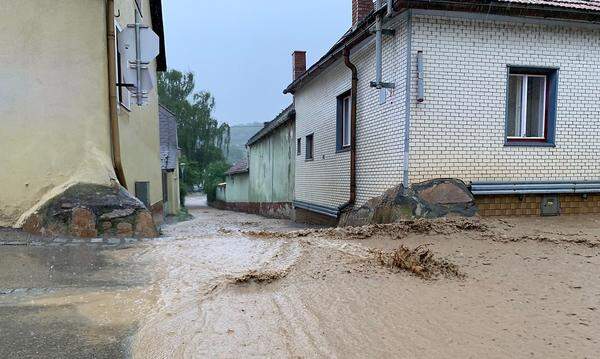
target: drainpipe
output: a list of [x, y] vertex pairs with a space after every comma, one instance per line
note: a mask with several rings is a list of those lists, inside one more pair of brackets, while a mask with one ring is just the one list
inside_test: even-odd
[[[375, 53], [376, 59], [375, 57], [376, 75], [375, 84], [378, 89], [381, 89], [382, 77], [382, 16], [378, 13], [376, 20], [375, 28], [376, 34], [376, 48]], [[381, 0], [376, 0], [376, 11], [378, 11], [382, 8]]]
[[351, 125], [350, 164], [350, 197], [348, 202], [344, 207], [346, 208], [353, 207], [356, 201], [356, 143], [357, 121], [357, 98], [358, 76], [358, 71], [355, 65], [350, 61], [350, 48], [346, 48], [344, 51], [344, 59], [345, 65], [352, 71], [351, 96]]
[[116, 80], [117, 72], [115, 46], [116, 36], [115, 32], [114, 17], [115, 7], [114, 0], [106, 0], [106, 20], [107, 42], [108, 71], [109, 103], [110, 140], [112, 153], [112, 160], [115, 172], [118, 180], [123, 187], [127, 188], [121, 157], [120, 139], [117, 108], [117, 103]]

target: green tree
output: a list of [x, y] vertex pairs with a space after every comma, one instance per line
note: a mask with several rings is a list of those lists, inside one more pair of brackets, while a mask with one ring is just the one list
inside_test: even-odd
[[203, 186], [207, 196], [209, 202], [214, 200], [216, 195], [216, 189], [219, 183], [225, 182], [225, 173], [228, 169], [230, 167], [228, 163], [224, 161], [218, 161], [212, 163], [208, 165], [204, 172], [203, 181]]
[[[175, 70], [159, 74], [158, 87], [159, 101], [177, 116], [178, 126], [178, 139], [182, 152], [182, 162], [185, 166], [182, 184], [188, 188], [194, 185], [212, 183], [215, 174], [211, 172], [224, 167], [225, 159], [229, 152], [230, 136], [230, 126], [225, 123], [221, 124], [212, 116], [215, 105], [215, 100], [209, 92], [203, 91], [195, 92], [195, 78], [193, 73], [185, 73]], [[210, 197], [210, 189], [205, 186], [205, 190]], [[209, 166], [217, 162], [219, 166]], [[181, 193], [186, 194], [185, 188]]]

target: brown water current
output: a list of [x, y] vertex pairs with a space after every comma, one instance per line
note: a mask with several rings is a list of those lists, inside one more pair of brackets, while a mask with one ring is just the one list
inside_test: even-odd
[[[160, 300], [140, 328], [133, 343], [132, 351], [134, 358], [243, 358], [262, 357], [285, 358], [450, 358], [464, 357], [507, 358], [594, 358], [600, 350], [600, 277], [597, 270], [600, 259], [597, 247], [575, 244], [555, 232], [558, 243], [526, 239], [505, 223], [489, 222], [490, 229], [460, 230], [453, 223], [450, 230], [429, 230], [392, 236], [388, 229], [373, 231], [354, 240], [338, 229], [335, 236], [326, 231], [304, 231], [281, 235], [297, 229], [282, 221], [260, 219], [254, 216], [199, 208], [195, 210], [195, 223], [183, 223], [169, 228], [165, 234], [172, 239], [156, 245], [143, 259], [156, 262], [159, 273]], [[466, 274], [465, 279], [441, 277], [436, 280], [425, 280], [411, 273], [379, 266], [373, 259], [372, 250], [396, 248], [401, 243], [413, 248], [428, 242], [436, 255], [456, 263]], [[504, 240], [503, 236], [518, 236], [519, 240]], [[588, 233], [591, 242], [595, 235]]]
[[[0, 358], [355, 358], [598, 358], [600, 339], [600, 217], [569, 217], [534, 219], [412, 221], [387, 226], [341, 229], [314, 229], [290, 222], [207, 208], [201, 197], [191, 197], [188, 205], [195, 219], [166, 226], [163, 238], [131, 244], [55, 242], [32, 246], [0, 245]], [[407, 258], [391, 255], [409, 253]]]

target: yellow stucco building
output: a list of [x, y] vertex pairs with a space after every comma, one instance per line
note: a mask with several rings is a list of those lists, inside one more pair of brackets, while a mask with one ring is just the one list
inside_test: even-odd
[[[135, 188], [148, 189], [146, 204], [158, 220], [162, 215], [162, 194], [159, 134], [159, 109], [156, 87], [156, 72], [166, 70], [163, 36], [161, 0], [28, 0], [18, 1], [0, 0], [0, 116], [0, 227], [22, 227], [30, 217], [50, 200], [76, 184], [90, 184], [116, 187], [119, 182], [135, 195]], [[148, 104], [139, 107], [126, 88], [115, 85], [122, 82], [119, 55], [114, 35], [136, 21], [136, 13], [160, 38], [160, 55], [149, 64], [149, 71], [153, 76], [154, 88], [148, 95]]]

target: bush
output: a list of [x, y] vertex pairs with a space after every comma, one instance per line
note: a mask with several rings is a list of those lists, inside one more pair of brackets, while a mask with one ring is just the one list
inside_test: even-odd
[[216, 196], [216, 191], [218, 184], [225, 181], [225, 173], [229, 168], [229, 164], [223, 161], [215, 162], [208, 165], [204, 172], [203, 177], [203, 186], [209, 202], [215, 201]]

